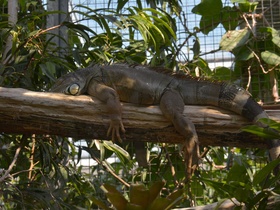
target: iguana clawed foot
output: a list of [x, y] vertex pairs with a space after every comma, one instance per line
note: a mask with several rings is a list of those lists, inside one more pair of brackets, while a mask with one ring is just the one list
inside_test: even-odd
[[186, 142], [184, 142], [182, 150], [184, 154], [184, 157], [186, 169], [186, 181], [188, 181], [190, 180], [193, 173], [196, 169], [198, 165], [200, 155], [199, 154], [198, 140], [196, 135], [191, 138], [186, 140]]
[[107, 132], [107, 136], [112, 136], [112, 141], [115, 142], [115, 136], [119, 142], [122, 142], [122, 140], [120, 136], [120, 129], [122, 133], [125, 133], [125, 129], [121, 119], [111, 119], [110, 125], [108, 130]]

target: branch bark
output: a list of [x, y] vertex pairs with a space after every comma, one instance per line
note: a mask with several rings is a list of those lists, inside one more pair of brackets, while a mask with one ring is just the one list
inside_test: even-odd
[[[18, 134], [43, 134], [58, 135], [68, 137], [81, 138], [108, 139], [106, 134], [109, 123], [109, 119], [103, 104], [97, 100], [88, 96], [69, 96], [57, 93], [41, 92], [35, 92], [17, 88], [6, 88], [0, 87], [0, 132]], [[230, 146], [262, 148], [266, 148], [266, 142], [258, 137], [244, 132], [239, 131], [241, 127], [250, 124], [247, 120], [240, 116], [228, 111], [223, 110], [210, 106], [185, 106], [185, 110], [184, 114], [190, 118], [194, 123], [196, 127], [201, 145], [222, 146]], [[131, 104], [123, 103], [123, 121], [126, 128], [126, 133], [123, 137], [123, 141], [143, 141], [154, 142], [181, 143], [185, 140], [174, 129], [172, 125], [162, 115], [158, 106], [138, 106]], [[280, 110], [266, 110], [273, 120], [280, 121]]]

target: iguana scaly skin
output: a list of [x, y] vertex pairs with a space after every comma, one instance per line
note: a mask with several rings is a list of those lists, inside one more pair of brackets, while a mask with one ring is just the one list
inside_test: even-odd
[[[145, 66], [130, 66], [126, 64], [115, 64], [103, 66], [96, 65], [90, 68], [80, 69], [73, 73], [68, 74], [59, 78], [52, 88], [51, 92], [62, 92], [66, 94], [75, 95], [88, 94], [97, 98], [106, 104], [107, 110], [111, 121], [107, 134], [112, 136], [112, 140], [116, 138], [120, 141], [120, 131], [125, 132], [121, 116], [121, 106], [120, 101], [125, 102], [142, 105], [159, 105], [164, 116], [171, 121], [178, 132], [185, 137], [186, 141], [184, 145], [184, 150], [187, 172], [189, 176], [192, 172], [192, 160], [197, 154], [198, 137], [193, 123], [187, 117], [183, 116], [184, 105], [211, 105], [230, 110], [243, 116], [249, 120], [255, 123], [261, 118], [269, 118], [264, 110], [254, 101], [249, 93], [242, 88], [235, 85], [222, 82], [213, 82], [191, 78], [192, 77], [183, 77], [165, 74], [153, 70], [149, 67]], [[279, 155], [278, 141], [270, 141], [270, 154], [272, 159], [276, 159]]]

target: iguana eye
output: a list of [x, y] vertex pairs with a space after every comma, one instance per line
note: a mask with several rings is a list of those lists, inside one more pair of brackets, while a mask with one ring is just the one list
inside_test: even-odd
[[71, 95], [75, 95], [79, 93], [80, 86], [77, 84], [73, 84], [69, 86], [68, 86], [66, 90], [66, 93]]

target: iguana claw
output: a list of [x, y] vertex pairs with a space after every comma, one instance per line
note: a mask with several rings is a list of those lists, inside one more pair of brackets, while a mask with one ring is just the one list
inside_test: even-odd
[[116, 136], [118, 141], [121, 142], [122, 142], [122, 140], [120, 136], [120, 129], [121, 131], [121, 132], [125, 133], [125, 129], [123, 124], [121, 120], [111, 120], [110, 125], [110, 126], [107, 132], [107, 136], [110, 136], [111, 133], [112, 137], [112, 141], [115, 142], [115, 136]]

